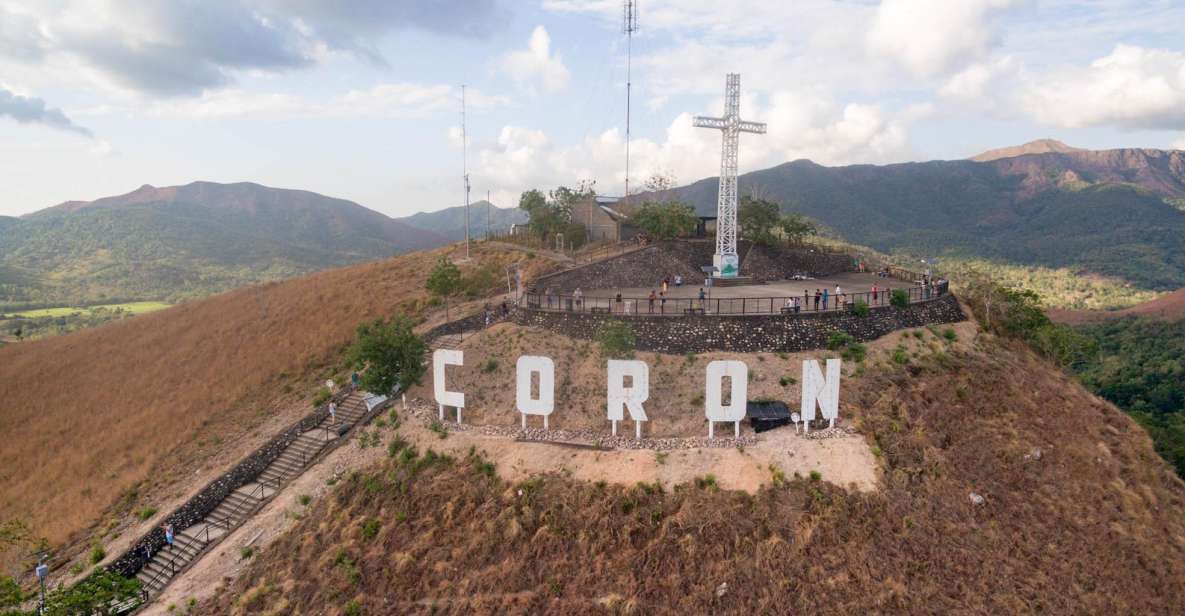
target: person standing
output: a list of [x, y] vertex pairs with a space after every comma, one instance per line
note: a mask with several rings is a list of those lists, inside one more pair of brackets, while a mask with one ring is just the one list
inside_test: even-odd
[[583, 294], [581, 289], [578, 287], [574, 290], [573, 295], [575, 302], [575, 306], [577, 310], [580, 310], [582, 306], [582, 302]]
[[648, 299], [648, 307], [649, 313], [653, 313], [653, 310], [656, 299], [657, 298], [655, 290], [651, 289]]
[[706, 296], [704, 288], [700, 288], [698, 293], [698, 297], [700, 304], [701, 309], [706, 309]]
[[816, 289], [814, 296], [814, 310], [818, 312], [821, 298], [821, 293], [820, 289]]
[[669, 276], [664, 278], [662, 281], [661, 288], [661, 293], [665, 294], [669, 287], [669, 283], [670, 281]]
[[834, 298], [836, 309], [840, 309], [843, 304], [843, 296], [841, 287], [837, 283], [835, 290], [835, 294]]
[[874, 282], [871, 289], [872, 299], [874, 304], [878, 301], [878, 287]]
[[174, 543], [174, 528], [172, 524], [166, 524], [162, 526], [165, 534], [165, 539], [168, 546], [172, 547]]
[[828, 289], [824, 288], [822, 291], [822, 308], [825, 312], [828, 308], [828, 304], [829, 298]]
[[660, 300], [660, 314], [665, 314], [665, 306], [666, 300], [665, 291], [659, 294]]
[[330, 401], [328, 408], [329, 413], [331, 420], [331, 425], [337, 425], [336, 414], [337, 409], [335, 401]]

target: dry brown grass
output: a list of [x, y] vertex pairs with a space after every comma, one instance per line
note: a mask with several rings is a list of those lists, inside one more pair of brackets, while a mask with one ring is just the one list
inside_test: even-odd
[[[0, 450], [0, 523], [19, 521], [28, 525], [34, 537], [45, 537], [54, 546], [79, 537], [115, 504], [123, 511], [138, 504], [146, 490], [192, 475], [196, 462], [242, 437], [267, 438], [251, 431], [284, 408], [295, 417], [307, 410], [304, 401], [324, 378], [345, 374], [339, 358], [359, 322], [403, 310], [423, 312], [423, 281], [435, 257], [454, 250], [447, 248], [320, 273], [293, 280], [250, 287], [73, 334], [0, 348], [0, 432], [5, 440]], [[532, 273], [552, 266], [542, 258], [528, 259], [524, 253], [478, 246], [463, 270], [481, 264], [524, 260]]]
[[[211, 614], [339, 614], [352, 601], [366, 614], [411, 613], [909, 613], [1015, 614], [1178, 613], [1185, 597], [1185, 486], [1155, 454], [1146, 435], [1131, 420], [1019, 346], [981, 338], [980, 348], [946, 356], [932, 353], [905, 366], [887, 365], [870, 371], [860, 391], [858, 425], [882, 453], [884, 490], [874, 493], [850, 493], [827, 483], [798, 478], [753, 495], [687, 486], [661, 492], [640, 488], [602, 487], [552, 475], [512, 486], [486, 477], [470, 459], [419, 469], [394, 461], [353, 476], [257, 558], [235, 582], [200, 609]], [[969, 492], [983, 494], [986, 504], [972, 505]], [[1040, 447], [1040, 460], [1024, 456]], [[373, 539], [362, 529], [375, 523]]]

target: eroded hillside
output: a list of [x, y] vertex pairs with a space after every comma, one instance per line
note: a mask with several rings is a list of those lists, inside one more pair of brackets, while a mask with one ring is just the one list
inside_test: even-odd
[[882, 490], [851, 493], [822, 479], [790, 477], [752, 495], [715, 488], [713, 482], [628, 488], [579, 481], [557, 473], [514, 483], [504, 481], [476, 454], [449, 459], [396, 446], [389, 461], [349, 476], [199, 611], [214, 614], [352, 613], [867, 613], [1175, 613], [1185, 598], [1185, 486], [1155, 454], [1147, 437], [1133, 421], [1021, 347], [982, 334], [971, 349], [922, 355], [903, 366], [878, 364], [863, 375], [853, 420], [880, 458]]

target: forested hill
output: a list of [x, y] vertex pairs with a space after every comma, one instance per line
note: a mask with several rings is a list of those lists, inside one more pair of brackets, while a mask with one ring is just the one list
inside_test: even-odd
[[247, 284], [438, 246], [447, 241], [435, 233], [416, 229], [352, 202], [305, 191], [277, 189], [250, 183], [224, 184], [197, 182], [183, 186], [160, 188], [145, 186], [128, 194], [86, 202], [70, 201], [20, 218], [0, 221], [0, 273], [0, 304], [90, 301], [106, 298], [148, 298], [175, 299], [209, 294]]
[[[802, 160], [740, 176], [740, 194], [754, 193], [781, 202], [785, 211], [797, 211], [815, 218], [850, 241], [888, 252], [906, 252], [921, 256], [959, 255], [1030, 265], [1079, 267], [1087, 271], [1121, 277], [1142, 287], [1165, 290], [1185, 287], [1185, 151], [1134, 150], [1044, 152], [979, 162], [970, 160], [828, 167]], [[678, 189], [678, 193], [702, 213], [715, 211], [717, 179], [709, 178]]]

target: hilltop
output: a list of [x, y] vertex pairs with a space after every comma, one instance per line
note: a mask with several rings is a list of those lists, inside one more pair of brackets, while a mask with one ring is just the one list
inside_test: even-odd
[[0, 280], [0, 303], [67, 303], [119, 298], [185, 299], [251, 284], [443, 245], [444, 237], [405, 224], [351, 202], [306, 191], [271, 188], [251, 183], [224, 184], [197, 182], [186, 185], [159, 188], [147, 185], [127, 194], [90, 201], [69, 201], [19, 218], [0, 221], [0, 271], [12, 272]]
[[[1020, 346], [981, 333], [971, 347], [957, 352], [924, 354], [905, 367], [871, 357], [850, 401], [851, 420], [877, 456], [879, 489], [865, 492], [829, 482], [828, 473], [781, 477], [769, 467], [765, 486], [753, 494], [718, 487], [716, 477], [684, 483], [649, 482], [626, 486], [581, 480], [581, 470], [521, 477], [513, 455], [491, 461], [482, 451], [405, 426], [415, 445], [391, 435], [393, 457], [348, 474], [314, 501], [286, 533], [259, 548], [245, 569], [198, 606], [203, 614], [286, 613], [711, 613], [1173, 613], [1185, 595], [1185, 486], [1156, 455], [1145, 433], [1129, 418]], [[672, 464], [643, 452], [628, 471]], [[556, 464], [569, 453], [555, 447]]]
[[[903, 253], [919, 257], [941, 256], [984, 259], [1008, 264], [1068, 268], [1120, 278], [1145, 289], [1172, 290], [1185, 286], [1185, 152], [1137, 149], [1097, 151], [1078, 150], [1031, 153], [983, 162], [970, 160], [828, 167], [801, 160], [740, 176], [741, 193], [753, 192], [782, 203], [784, 210], [801, 213], [819, 221], [846, 240], [884, 252]], [[704, 213], [715, 211], [717, 179], [705, 179], [675, 190], [677, 195]]]
[[989, 150], [970, 158], [971, 161], [986, 162], [1030, 154], [1037, 154], [1054, 152], [1059, 153], [1080, 152], [1085, 150], [1069, 146], [1062, 142], [1054, 139], [1038, 139], [1019, 146], [1012, 146]]
[[[495, 234], [506, 234], [512, 225], [525, 223], [528, 217], [526, 212], [516, 207], [510, 208], [502, 208], [494, 206], [487, 201], [481, 200], [470, 205], [470, 238], [485, 238], [487, 227]], [[422, 212], [406, 217], [395, 219], [410, 226], [432, 232], [446, 238], [450, 241], [459, 241], [465, 239], [465, 206], [456, 206], [432, 212]]]

